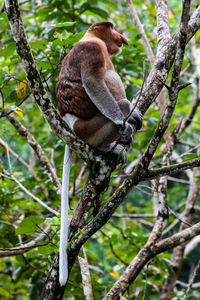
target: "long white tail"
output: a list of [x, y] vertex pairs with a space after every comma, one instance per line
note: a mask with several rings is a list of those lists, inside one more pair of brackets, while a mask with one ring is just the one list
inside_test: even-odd
[[69, 201], [68, 197], [69, 187], [69, 178], [70, 170], [71, 156], [71, 152], [68, 146], [66, 144], [65, 149], [62, 179], [61, 203], [61, 220], [60, 237], [59, 258], [59, 280], [60, 286], [64, 286], [67, 281], [68, 277], [68, 269], [67, 246], [68, 234], [69, 228], [68, 213]]

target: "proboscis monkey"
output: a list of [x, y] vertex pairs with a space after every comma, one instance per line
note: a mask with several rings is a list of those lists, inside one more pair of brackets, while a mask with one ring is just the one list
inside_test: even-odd
[[[124, 120], [131, 110], [130, 102], [126, 98], [125, 89], [119, 76], [115, 71], [112, 63], [111, 58], [119, 53], [122, 44], [128, 45], [128, 40], [122, 35], [115, 31], [111, 22], [99, 22], [92, 25], [81, 40], [75, 45], [64, 59], [60, 73], [57, 86], [56, 97], [59, 110], [62, 117], [73, 131], [84, 141], [90, 145], [106, 152], [110, 151], [113, 147], [115, 141], [117, 140], [118, 144], [114, 149], [114, 153], [119, 154], [123, 148], [121, 144], [128, 145], [132, 142], [132, 125], [134, 124], [138, 130], [142, 125], [142, 114], [138, 111], [133, 111], [124, 125]], [[63, 227], [67, 227], [67, 222], [61, 214], [61, 239], [60, 244], [65, 245], [60, 248], [60, 284], [64, 285], [67, 279], [66, 270], [67, 266], [64, 261], [67, 261], [66, 256], [66, 243], [62, 244], [63, 239], [67, 240], [67, 232], [62, 233]]]

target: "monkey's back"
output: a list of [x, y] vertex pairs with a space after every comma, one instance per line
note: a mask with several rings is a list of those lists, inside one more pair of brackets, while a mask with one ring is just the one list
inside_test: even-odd
[[56, 97], [57, 103], [61, 116], [63, 116], [67, 113], [72, 114], [82, 119], [89, 119], [95, 115], [98, 111], [94, 104], [91, 101], [84, 88], [82, 84], [81, 75], [81, 63], [84, 59], [84, 58], [87, 53], [87, 48], [84, 43], [80, 42], [75, 45], [64, 59], [59, 76], [56, 91]]

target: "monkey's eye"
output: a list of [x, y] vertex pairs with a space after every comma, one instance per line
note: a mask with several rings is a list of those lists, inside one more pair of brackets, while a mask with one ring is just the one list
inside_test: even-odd
[[96, 30], [98, 27], [99, 26], [95, 26], [94, 25], [93, 30]]

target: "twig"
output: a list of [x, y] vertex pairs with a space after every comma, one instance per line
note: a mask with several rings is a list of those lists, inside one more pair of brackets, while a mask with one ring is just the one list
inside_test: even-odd
[[41, 181], [41, 180], [38, 176], [26, 162], [15, 152], [9, 147], [7, 143], [0, 138], [0, 143], [5, 149], [9, 151], [12, 155], [13, 156], [31, 173], [35, 180], [39, 182], [39, 184], [44, 191], [44, 193], [47, 199], [49, 199], [49, 195], [48, 191], [45, 186]]
[[18, 247], [10, 248], [0, 249], [0, 257], [4, 257], [18, 255], [26, 252], [36, 247], [38, 247], [38, 243], [39, 243], [44, 240], [45, 240], [46, 236], [51, 232], [51, 226], [49, 225], [40, 235], [33, 240], [27, 243], [23, 244]]
[[167, 89], [169, 91], [173, 90], [171, 88], [171, 87], [166, 84], [162, 79], [157, 76], [156, 75], [156, 79], [162, 83]]
[[131, 0], [126, 0], [126, 3], [129, 9], [128, 10], [130, 14], [134, 24], [138, 32], [144, 46], [145, 51], [147, 55], [148, 60], [150, 61], [152, 69], [154, 66], [154, 55], [151, 47], [144, 30], [143, 27], [143, 26], [140, 21], [134, 6]]
[[4, 171], [5, 174], [1, 173], [0, 174], [4, 177], [6, 173], [7, 178], [11, 179], [16, 182], [21, 189], [28, 195], [36, 201], [45, 208], [49, 211], [55, 215], [58, 215], [59, 213], [50, 207], [48, 206], [42, 201], [28, 190], [11, 174], [5, 170]]
[[192, 225], [185, 221], [184, 220], [183, 218], [182, 218], [169, 207], [168, 208], [169, 210], [172, 215], [176, 218], [182, 223], [188, 226], [189, 227], [193, 226]]
[[[126, 262], [117, 255], [115, 251], [111, 242], [109, 242], [109, 244], [111, 251], [113, 254], [123, 265], [128, 266], [128, 263]], [[110, 238], [107, 234], [102, 231], [104, 230], [100, 230], [100, 231], [102, 234], [104, 236], [108, 238], [109, 241], [110, 239]]]
[[190, 281], [185, 294], [183, 298], [183, 300], [186, 300], [188, 295], [189, 295], [189, 293], [191, 289], [195, 279], [199, 271], [200, 267], [200, 260], [199, 260], [194, 270], [193, 275]]
[[[2, 111], [1, 113], [2, 113], [0, 116], [0, 118], [5, 117], [9, 115], [15, 111], [17, 110], [15, 109], [12, 110], [7, 112]], [[16, 107], [20, 107], [31, 94], [31, 92], [29, 92], [23, 99], [20, 103], [16, 105]]]
[[[181, 287], [188, 288], [189, 284], [178, 280], [176, 281], [176, 285], [180, 285]], [[199, 289], [200, 287], [200, 282], [197, 282], [192, 284], [192, 289]]]
[[114, 214], [113, 213], [112, 218], [137, 218], [135, 219], [140, 218], [153, 218], [156, 216], [152, 214], [129, 214], [117, 213], [119, 214]]
[[45, 167], [47, 171], [47, 173], [50, 179], [53, 183], [55, 188], [58, 195], [60, 195], [60, 193], [61, 185], [57, 176], [55, 172], [53, 167], [52, 167], [50, 162], [42, 148], [35, 138], [22, 123], [19, 122], [14, 116], [10, 115], [6, 117], [14, 126], [17, 130], [27, 141], [34, 150], [38, 156], [41, 162]]
[[193, 83], [188, 82], [188, 83], [183, 84], [179, 86], [178, 87], [178, 91], [180, 91], [185, 88], [192, 84]]

